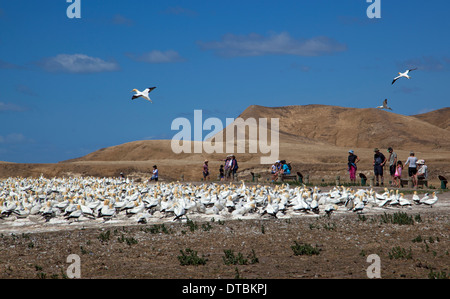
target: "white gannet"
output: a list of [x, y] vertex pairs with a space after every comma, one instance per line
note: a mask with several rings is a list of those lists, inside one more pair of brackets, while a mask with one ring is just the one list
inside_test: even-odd
[[391, 110], [393, 109], [387, 105], [388, 100], [386, 98], [383, 102], [383, 105], [379, 106], [377, 106], [378, 109], [382, 109]]
[[438, 200], [438, 198], [435, 192], [433, 192], [431, 197], [430, 198], [423, 201], [424, 204], [429, 205], [432, 207]]
[[417, 191], [414, 191], [414, 193], [412, 199], [413, 200], [415, 204], [419, 204], [420, 202], [420, 198], [417, 194]]
[[425, 193], [425, 194], [419, 201], [420, 204], [422, 204], [429, 199], [429, 193]]
[[411, 204], [409, 200], [403, 197], [405, 195], [402, 193], [400, 193], [399, 202], [400, 206], [410, 206]]
[[407, 74], [412, 71], [417, 70], [417, 68], [413, 68], [415, 69], [410, 69], [404, 72], [405, 73], [398, 72], [399, 76], [395, 77], [393, 81], [392, 80], [392, 84], [393, 84], [399, 79], [403, 77], [409, 79], [411, 79], [411, 77]]
[[149, 97], [149, 93], [157, 87], [151, 87], [149, 88], [148, 88], [143, 91], [142, 92], [136, 89], [133, 89], [132, 92], [135, 92], [135, 95], [132, 96], [132, 100], [136, 99], [137, 98], [141, 97], [151, 102], [152, 104], [152, 100]]
[[82, 215], [84, 213], [82, 213], [80, 205], [76, 205], [76, 209], [70, 213], [70, 214], [66, 216], [66, 220], [73, 219], [79, 219]]
[[331, 215], [332, 212], [338, 209], [337, 205], [329, 204], [327, 204], [324, 210], [324, 211], [328, 216]]

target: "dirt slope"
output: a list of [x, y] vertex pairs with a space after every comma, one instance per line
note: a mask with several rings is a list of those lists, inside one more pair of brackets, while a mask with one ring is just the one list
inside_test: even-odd
[[[251, 105], [239, 117], [246, 120], [264, 118], [269, 120], [268, 128], [272, 127], [269, 119], [279, 118], [280, 131], [279, 138], [279, 158], [291, 161], [296, 171], [313, 175], [318, 178], [333, 179], [337, 174], [347, 178], [346, 159], [348, 150], [353, 148], [361, 159], [358, 170], [368, 175], [372, 172], [373, 147], [378, 147], [386, 154], [386, 147], [393, 146], [401, 160], [405, 161], [410, 150], [414, 150], [420, 159], [426, 159], [432, 176], [442, 175], [450, 176], [450, 137], [448, 126], [450, 109], [446, 108], [415, 116], [406, 116], [376, 109], [362, 109], [320, 105], [273, 107]], [[145, 140], [127, 143], [98, 150], [83, 157], [69, 160], [54, 164], [30, 164], [0, 163], [0, 177], [17, 176], [38, 176], [42, 173], [47, 176], [76, 175], [115, 176], [122, 171], [128, 174], [149, 176], [153, 165], [157, 164], [165, 179], [178, 180], [183, 175], [186, 180], [201, 180], [201, 165], [205, 159], [209, 159], [212, 178], [216, 178], [219, 167], [227, 153], [226, 149], [218, 153], [208, 154], [204, 151], [194, 154], [193, 147], [191, 153], [174, 153], [171, 146], [171, 140]], [[241, 175], [249, 177], [251, 171], [265, 173], [270, 165], [261, 165], [260, 158], [270, 154], [250, 153], [247, 145], [244, 153], [237, 152], [236, 147], [233, 152], [238, 158]]]

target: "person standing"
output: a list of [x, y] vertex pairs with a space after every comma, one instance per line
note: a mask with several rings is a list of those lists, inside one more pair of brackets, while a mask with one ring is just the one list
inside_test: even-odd
[[406, 168], [406, 165], [410, 165], [408, 167], [408, 175], [414, 179], [415, 174], [416, 176], [417, 170], [417, 162], [418, 160], [416, 156], [415, 158], [415, 153], [412, 151], [411, 151], [409, 156], [404, 165]]
[[353, 183], [357, 182], [356, 181], [356, 175], [357, 165], [356, 165], [360, 160], [358, 156], [354, 154], [354, 151], [352, 150], [349, 151], [348, 160], [348, 169], [350, 177], [350, 181]]
[[203, 166], [203, 177], [204, 181], [209, 180], [209, 173], [208, 160], [205, 160]]
[[397, 154], [394, 152], [392, 147], [389, 147], [388, 149], [389, 155], [389, 159], [388, 157], [389, 163], [389, 169], [392, 180], [391, 186], [394, 186], [395, 174], [397, 165], [398, 157], [397, 159]]
[[230, 165], [233, 182], [235, 180], [235, 176], [238, 169], [238, 164], [235, 156], [233, 155], [232, 154], [231, 159]]
[[222, 181], [224, 180], [225, 173], [224, 172], [224, 165], [220, 165], [219, 172], [219, 180]]
[[228, 180], [230, 177], [231, 171], [232, 173], [231, 164], [231, 155], [228, 155], [225, 161], [225, 167], [224, 165], [225, 175], [225, 180]]
[[396, 170], [394, 174], [394, 179], [393, 183], [395, 187], [400, 187], [401, 185], [401, 179], [403, 167], [401, 160], [397, 162]]
[[387, 161], [385, 156], [380, 152], [378, 148], [374, 148], [374, 153], [375, 151], [373, 164], [374, 168], [374, 172], [376, 179], [376, 186], [380, 186], [379, 183], [379, 181], [381, 181], [381, 186], [383, 186], [384, 185], [383, 168], [386, 162]]

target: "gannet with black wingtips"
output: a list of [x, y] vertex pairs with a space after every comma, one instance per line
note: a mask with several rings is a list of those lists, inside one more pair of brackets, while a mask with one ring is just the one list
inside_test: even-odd
[[135, 95], [132, 96], [132, 100], [136, 99], [137, 98], [141, 97], [151, 102], [152, 104], [152, 100], [149, 97], [149, 93], [153, 90], [157, 88], [155, 87], [151, 87], [142, 91], [142, 92], [136, 89], [133, 89], [132, 92], [135, 92]]
[[388, 100], [386, 98], [383, 102], [383, 105], [377, 107], [378, 109], [382, 109], [391, 110], [393, 109], [387, 105]]
[[404, 72], [405, 73], [398, 72], [399, 76], [395, 77], [392, 82], [393, 85], [398, 79], [403, 78], [411, 79], [411, 77], [407, 74], [412, 71], [417, 70], [417, 68], [413, 68], [415, 69], [410, 69]]

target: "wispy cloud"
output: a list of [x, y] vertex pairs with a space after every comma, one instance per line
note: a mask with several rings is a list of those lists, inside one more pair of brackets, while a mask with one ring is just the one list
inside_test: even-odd
[[264, 36], [259, 34], [253, 33], [246, 35], [237, 35], [229, 33], [223, 36], [220, 41], [214, 41], [208, 42], [198, 41], [197, 43], [202, 50], [213, 50], [217, 55], [225, 57], [248, 56], [279, 55], [314, 56], [328, 55], [338, 52], [347, 51], [346, 45], [326, 36], [320, 36], [307, 39], [296, 39], [292, 37], [286, 32], [281, 33], [272, 33], [268, 36]]
[[134, 22], [132, 19], [129, 19], [119, 14], [116, 14], [112, 19], [112, 23], [116, 25], [120, 25], [131, 26], [135, 23]]
[[182, 62], [186, 61], [178, 52], [173, 50], [162, 51], [156, 50], [154, 50], [149, 52], [137, 55], [138, 54], [128, 53], [126, 54], [127, 56], [136, 61], [150, 63], [169, 63]]
[[447, 57], [425, 56], [422, 57], [409, 59], [402, 62], [397, 63], [398, 67], [406, 69], [407, 68], [417, 68], [421, 70], [426, 71], [436, 72], [449, 70], [450, 64], [450, 59]]
[[290, 68], [292, 69], [299, 70], [303, 72], [309, 72], [311, 69], [311, 67], [309, 66], [296, 63], [291, 63]]
[[12, 103], [8, 103], [0, 102], [0, 113], [3, 112], [20, 112], [28, 110], [26, 107], [23, 107]]
[[196, 17], [198, 14], [198, 12], [191, 10], [180, 6], [177, 6], [173, 7], [169, 7], [165, 10], [160, 12], [163, 14], [178, 15], [183, 15], [191, 17]]
[[18, 133], [13, 133], [5, 136], [1, 136], [0, 134], [0, 144], [13, 144], [26, 143], [31, 141], [22, 134]]
[[24, 67], [11, 63], [1, 60], [0, 61], [0, 69], [24, 69]]
[[420, 88], [416, 87], [411, 87], [401, 86], [394, 92], [397, 93], [414, 94], [419, 92], [420, 90]]
[[365, 25], [374, 24], [380, 22], [381, 19], [375, 18], [371, 19], [366, 17], [344, 16], [338, 16], [338, 22], [344, 25], [352, 26], [357, 25], [363, 26]]
[[118, 71], [120, 68], [117, 62], [111, 61], [106, 61], [102, 59], [88, 56], [84, 54], [60, 54], [54, 57], [45, 58], [37, 62], [36, 64], [46, 71], [51, 72], [76, 73], [91, 73]]
[[16, 91], [25, 95], [32, 96], [38, 96], [38, 94], [32, 89], [28, 86], [26, 85], [20, 84], [16, 86]]

